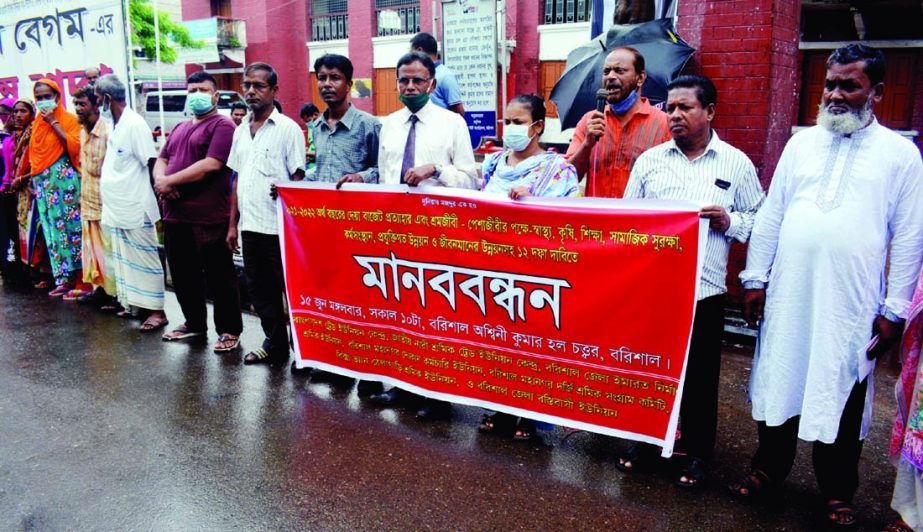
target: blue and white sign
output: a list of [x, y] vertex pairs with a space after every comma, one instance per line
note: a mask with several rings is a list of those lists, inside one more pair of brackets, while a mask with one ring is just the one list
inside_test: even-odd
[[443, 26], [443, 62], [455, 72], [463, 97], [466, 118], [473, 147], [479, 145], [482, 136], [497, 136], [497, 103], [498, 99], [497, 60], [497, 21], [496, 0], [452, 0], [442, 4]]

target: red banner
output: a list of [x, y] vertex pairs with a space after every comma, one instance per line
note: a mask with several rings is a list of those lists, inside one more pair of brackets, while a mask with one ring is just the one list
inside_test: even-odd
[[338, 191], [323, 185], [294, 184], [279, 187], [283, 253], [298, 367], [310, 366], [368, 380], [380, 380], [429, 397], [493, 409], [548, 422], [662, 445], [671, 454], [696, 298], [700, 244], [706, 232], [694, 205], [678, 202], [579, 200], [513, 201], [480, 193], [432, 188], [410, 192], [400, 188], [369, 185]]

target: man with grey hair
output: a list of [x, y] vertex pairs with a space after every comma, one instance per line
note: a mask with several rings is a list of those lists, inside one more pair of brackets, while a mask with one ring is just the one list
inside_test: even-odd
[[144, 119], [126, 104], [126, 86], [114, 75], [108, 75], [99, 79], [95, 86], [98, 101], [100, 105], [100, 119], [106, 121], [110, 131], [100, 177], [100, 190], [102, 202], [101, 224], [110, 230], [112, 249], [112, 267], [116, 281], [117, 297], [126, 310], [119, 315], [126, 318], [136, 312], [146, 319], [139, 328], [143, 333], [162, 329], [167, 323], [164, 309], [164, 273], [159, 254], [159, 243], [154, 225], [160, 218], [159, 208], [151, 185], [150, 170], [157, 155], [150, 130]]
[[858, 462], [871, 417], [874, 360], [899, 340], [923, 256], [923, 164], [918, 150], [911, 142], [876, 122], [872, 107], [883, 99], [885, 64], [882, 52], [861, 44], [850, 44], [833, 52], [828, 61], [818, 125], [795, 134], [785, 148], [775, 172], [767, 199], [756, 217], [750, 241], [746, 270], [740, 276], [745, 288], [745, 315], [749, 323], [761, 325], [750, 385], [753, 418], [758, 422], [759, 446], [751, 463], [750, 473], [730, 487], [735, 494], [747, 498], [781, 485], [792, 468], [799, 438], [813, 443], [813, 465], [830, 524], [851, 525], [857, 521], [852, 499], [858, 484]]

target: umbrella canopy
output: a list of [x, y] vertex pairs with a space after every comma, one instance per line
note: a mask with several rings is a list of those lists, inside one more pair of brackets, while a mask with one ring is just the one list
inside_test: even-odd
[[644, 56], [647, 79], [642, 88], [642, 95], [654, 102], [665, 101], [667, 94], [666, 87], [676, 76], [695, 50], [679, 37], [673, 30], [672, 19], [659, 19], [636, 25], [613, 25], [607, 33], [575, 49], [569, 54], [564, 72], [552, 91], [551, 99], [557, 106], [563, 129], [575, 127], [582, 116], [596, 107], [596, 91], [602, 87], [602, 69], [608, 52], [617, 47], [628, 46], [635, 48]]

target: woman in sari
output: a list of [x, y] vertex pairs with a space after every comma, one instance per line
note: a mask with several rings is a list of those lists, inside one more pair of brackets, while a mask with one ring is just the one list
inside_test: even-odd
[[29, 150], [32, 134], [32, 126], [36, 112], [31, 99], [23, 97], [15, 102], [12, 117], [14, 126], [13, 169], [10, 183], [4, 182], [4, 190], [8, 189], [14, 194], [18, 194], [17, 203], [17, 219], [19, 227], [19, 256], [35, 288], [46, 290], [54, 287], [50, 279], [50, 268], [33, 193], [31, 189], [31, 166], [29, 160]]
[[64, 110], [60, 89], [56, 83], [48, 79], [38, 80], [33, 88], [38, 114], [34, 122], [29, 152], [33, 188], [52, 267], [56, 288], [48, 294], [53, 297], [62, 296], [74, 289], [76, 283], [82, 278], [81, 245], [82, 231], [79, 207], [80, 182], [79, 165], [80, 141], [80, 127], [75, 115]]
[[[503, 136], [504, 150], [485, 157], [481, 171], [484, 182], [482, 191], [507, 195], [514, 200], [531, 196], [552, 197], [571, 197], [579, 194], [578, 177], [575, 168], [560, 155], [543, 149], [539, 144], [539, 138], [543, 132], [546, 112], [544, 99], [535, 95], [520, 95], [511, 100], [507, 107]], [[534, 421], [524, 418], [518, 418], [509, 414], [488, 412], [484, 414], [478, 429], [480, 432], [509, 436], [517, 440], [527, 441], [533, 438], [537, 425]]]
[[921, 273], [906, 323], [906, 327], [900, 347], [902, 370], [895, 388], [897, 407], [897, 415], [893, 426], [890, 449], [891, 458], [897, 468], [897, 473], [891, 505], [901, 516], [901, 520], [890, 524], [884, 529], [890, 531], [923, 530], [923, 399], [923, 368], [920, 356], [923, 343], [923, 271]]
[[543, 132], [546, 113], [544, 99], [535, 95], [519, 95], [508, 104], [503, 135], [504, 151], [489, 155], [483, 162], [482, 175], [484, 180], [483, 191], [506, 194], [515, 199], [531, 196], [560, 197], [576, 196], [579, 191], [578, 178], [575, 168], [560, 155], [543, 149], [539, 144], [539, 138]]

